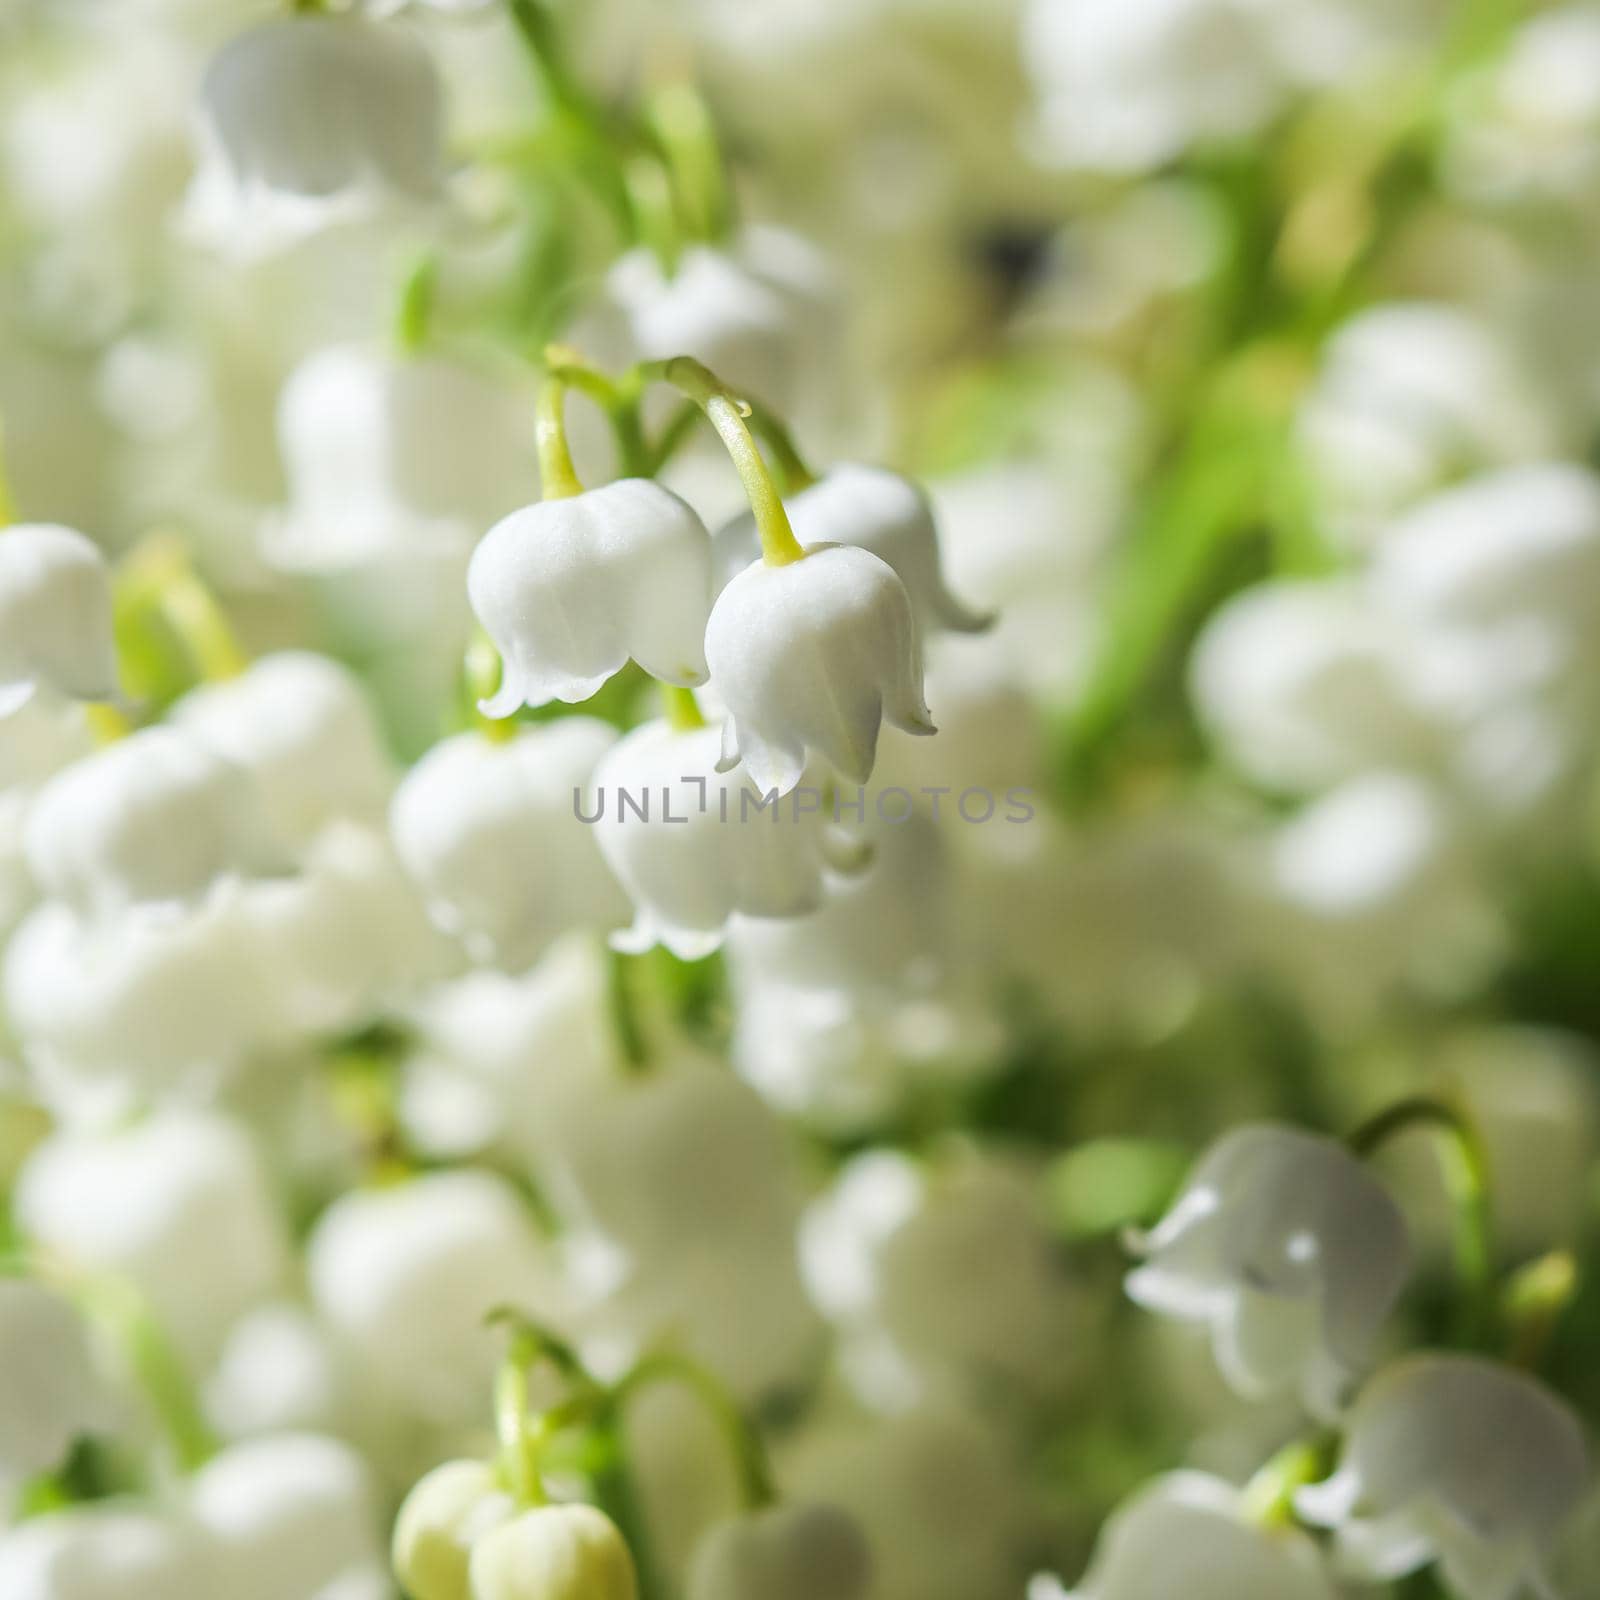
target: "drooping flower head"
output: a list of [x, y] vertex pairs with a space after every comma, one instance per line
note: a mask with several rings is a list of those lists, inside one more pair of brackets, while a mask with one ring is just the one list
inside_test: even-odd
[[113, 699], [117, 691], [116, 653], [112, 632], [112, 598], [110, 577], [103, 557], [90, 540], [76, 530], [52, 524], [22, 524], [0, 529], [0, 718], [12, 714], [41, 688], [73, 698], [94, 701]]

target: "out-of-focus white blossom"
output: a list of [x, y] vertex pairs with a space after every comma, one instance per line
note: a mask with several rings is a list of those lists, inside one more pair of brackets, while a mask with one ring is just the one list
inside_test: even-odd
[[657, 679], [682, 686], [703, 683], [707, 672], [702, 640], [710, 601], [711, 549], [709, 533], [693, 508], [657, 483], [631, 477], [576, 496], [528, 506], [493, 526], [474, 552], [467, 579], [471, 605], [505, 661], [502, 686], [483, 708], [489, 716], [506, 717], [523, 704], [538, 706], [554, 699], [575, 703], [589, 698], [631, 658]]
[[[904, 583], [925, 638], [940, 630], [975, 632], [987, 627], [989, 618], [966, 606], [948, 590], [940, 565], [940, 545], [931, 505], [922, 489], [906, 476], [878, 467], [847, 463], [831, 467], [823, 477], [784, 504], [796, 536], [804, 545], [831, 543], [866, 549], [889, 565]], [[760, 547], [753, 514], [745, 514], [717, 531], [714, 542], [719, 581], [726, 584], [760, 555]]]
[[23, 1236], [75, 1268], [123, 1276], [142, 1293], [166, 1332], [197, 1362], [211, 1359], [233, 1319], [282, 1285], [288, 1266], [287, 1228], [255, 1150], [243, 1129], [217, 1114], [172, 1109], [115, 1130], [57, 1132], [34, 1151], [18, 1176], [14, 1210]]
[[800, 781], [812, 750], [848, 781], [864, 785], [872, 773], [882, 722], [916, 735], [935, 732], [923, 697], [921, 647], [908, 593], [891, 568], [871, 552], [840, 545], [819, 545], [787, 566], [756, 562], [731, 579], [718, 596], [705, 630], [706, 661], [729, 714], [724, 726], [723, 765], [741, 761], [759, 790], [788, 794]]
[[406, 356], [363, 345], [335, 345], [317, 350], [292, 371], [278, 398], [277, 429], [290, 502], [264, 529], [264, 554], [277, 565], [308, 571], [338, 571], [392, 554], [414, 557], [465, 550], [482, 525], [506, 514], [525, 496], [534, 474], [532, 411], [516, 391], [455, 360], [423, 353]]
[[0, 1591], [19, 1600], [130, 1600], [159, 1595], [164, 1600], [216, 1600], [222, 1573], [214, 1543], [188, 1518], [135, 1504], [111, 1501], [62, 1511], [25, 1521], [0, 1534]]
[[288, 852], [272, 832], [261, 797], [248, 773], [177, 728], [151, 727], [113, 743], [67, 768], [42, 787], [27, 816], [26, 846], [29, 863], [43, 890], [84, 914], [105, 919], [133, 909], [194, 905], [220, 884], [241, 877], [285, 870]]
[[385, 1409], [408, 1417], [450, 1423], [472, 1415], [487, 1389], [502, 1340], [484, 1324], [488, 1311], [513, 1303], [546, 1321], [560, 1321], [565, 1312], [564, 1291], [526, 1202], [508, 1182], [486, 1171], [465, 1170], [420, 1176], [389, 1188], [345, 1193], [321, 1215], [307, 1245], [307, 1271], [313, 1303], [358, 1364], [357, 1379]]
[[330, 223], [438, 201], [443, 185], [443, 114], [436, 72], [424, 47], [404, 30], [352, 16], [310, 15], [267, 21], [232, 39], [211, 61], [200, 90], [199, 167], [186, 206], [186, 225], [198, 239], [238, 256], [281, 247]]
[[206, 1463], [188, 1485], [187, 1502], [191, 1516], [215, 1539], [222, 1591], [233, 1600], [304, 1600], [333, 1592], [336, 1585], [383, 1577], [382, 1552], [377, 1537], [377, 1508], [367, 1466], [350, 1446], [325, 1435], [277, 1435], [236, 1444]]
[[855, 1521], [844, 1511], [826, 1504], [797, 1504], [729, 1519], [708, 1531], [696, 1552], [688, 1589], [690, 1600], [813, 1600], [825, 1594], [831, 1600], [860, 1600], [868, 1591], [871, 1573], [871, 1553]]
[[117, 694], [117, 668], [113, 637], [111, 581], [105, 560], [89, 539], [72, 529], [52, 524], [25, 524], [1, 529], [0, 544], [0, 719], [10, 716], [40, 689], [83, 700], [109, 700]]
[[1363, 1364], [1410, 1274], [1411, 1250], [1404, 1222], [1394, 1201], [1361, 1161], [1335, 1141], [1266, 1123], [1234, 1130], [1203, 1157], [1167, 1216], [1136, 1242], [1146, 1261], [1128, 1276], [1127, 1293], [1147, 1309], [1209, 1326], [1219, 1366], [1232, 1387], [1253, 1398], [1297, 1388], [1314, 1411], [1331, 1415]]
[[1028, 1600], [1156, 1600], [1179, 1592], [1199, 1600], [1334, 1600], [1336, 1591], [1315, 1543], [1297, 1528], [1265, 1527], [1249, 1516], [1241, 1491], [1224, 1481], [1197, 1471], [1168, 1473], [1146, 1485], [1112, 1515], [1101, 1534], [1088, 1572], [1071, 1592], [1049, 1579], [1036, 1579], [1028, 1591]]
[[111, 1422], [116, 1410], [93, 1361], [85, 1325], [76, 1310], [59, 1293], [23, 1279], [0, 1281], [0, 1483], [12, 1484], [59, 1468], [75, 1440]]
[[1470, 1600], [1510, 1600], [1527, 1586], [1548, 1590], [1545, 1567], [1564, 1523], [1578, 1506], [1591, 1470], [1582, 1429], [1574, 1413], [1543, 1385], [1517, 1370], [1476, 1356], [1424, 1354], [1407, 1358], [1380, 1372], [1362, 1391], [1348, 1420], [1340, 1466], [1332, 1478], [1297, 1493], [1295, 1507], [1307, 1521], [1336, 1529], [1341, 1563], [1353, 1578], [1389, 1582], [1436, 1562], [1449, 1588]]
[[615, 731], [597, 719], [574, 716], [524, 730], [504, 742], [469, 732], [439, 742], [407, 775], [394, 797], [390, 824], [399, 856], [424, 894], [434, 919], [478, 957], [515, 970], [529, 965], [562, 931], [576, 926], [605, 931], [627, 920], [628, 901], [603, 860], [594, 829], [579, 820], [578, 805], [589, 815], [597, 764], [615, 742]]
[[682, 959], [696, 960], [720, 946], [732, 918], [785, 919], [814, 911], [822, 902], [825, 869], [858, 870], [865, 864], [860, 848], [833, 830], [819, 791], [808, 808], [766, 801], [745, 772], [717, 773], [720, 733], [712, 728], [677, 731], [663, 720], [637, 727], [606, 753], [594, 771], [595, 804], [604, 808], [594, 830], [605, 858], [635, 903], [632, 928], [613, 937], [614, 945], [637, 952], [660, 942]]

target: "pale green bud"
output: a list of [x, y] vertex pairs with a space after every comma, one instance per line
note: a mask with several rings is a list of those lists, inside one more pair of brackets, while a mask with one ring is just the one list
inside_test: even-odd
[[471, 1600], [637, 1600], [637, 1586], [633, 1560], [618, 1528], [604, 1513], [585, 1505], [559, 1505], [530, 1510], [482, 1537], [473, 1548], [471, 1563]]
[[473, 1459], [447, 1462], [424, 1476], [410, 1491], [397, 1517], [392, 1544], [392, 1562], [397, 1579], [413, 1600], [472, 1600], [469, 1567], [475, 1543], [513, 1518], [516, 1504], [499, 1483], [490, 1464]]

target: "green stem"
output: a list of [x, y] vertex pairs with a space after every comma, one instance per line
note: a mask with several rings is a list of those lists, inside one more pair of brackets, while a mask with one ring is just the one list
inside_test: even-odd
[[542, 497], [547, 500], [575, 497], [584, 491], [571, 457], [564, 425], [565, 381], [559, 374], [550, 373], [541, 384], [536, 410], [536, 446], [542, 486]]
[[1468, 1293], [1462, 1323], [1462, 1337], [1473, 1345], [1485, 1340], [1494, 1314], [1494, 1248], [1491, 1203], [1491, 1176], [1486, 1149], [1478, 1130], [1463, 1113], [1443, 1101], [1427, 1096], [1413, 1096], [1395, 1103], [1356, 1129], [1346, 1141], [1354, 1154], [1366, 1159], [1398, 1135], [1425, 1126], [1444, 1134], [1440, 1147], [1441, 1166], [1456, 1212], [1455, 1264]]
[[707, 723], [692, 689], [663, 683], [661, 687], [668, 724], [674, 731], [686, 732], [705, 728]]
[[702, 409], [724, 443], [739, 474], [751, 506], [762, 545], [763, 559], [771, 566], [783, 566], [802, 559], [806, 553], [793, 532], [780, 495], [746, 421], [752, 410], [748, 403], [734, 396], [704, 365], [691, 357], [682, 356], [663, 361], [640, 364], [639, 372], [644, 379], [659, 379], [677, 388]]
[[552, 104], [591, 125], [604, 123], [599, 110], [570, 69], [564, 57], [556, 24], [543, 0], [508, 0], [508, 12], [536, 74]]
[[240, 675], [249, 663], [217, 598], [195, 570], [180, 540], [171, 535], [160, 535], [147, 540], [130, 558], [122, 574], [123, 588], [136, 608], [152, 607], [175, 636], [199, 681], [216, 682]]
[[485, 630], [478, 626], [468, 642], [463, 661], [461, 695], [463, 703], [462, 713], [465, 724], [490, 741], [500, 743], [514, 739], [519, 731], [519, 723], [514, 715], [499, 719], [486, 716], [479, 710], [480, 702], [491, 699], [500, 687], [504, 668], [499, 652]]
[[693, 83], [685, 78], [672, 78], [648, 95], [644, 114], [667, 163], [679, 207], [692, 236], [710, 241], [723, 238], [730, 229], [733, 213], [732, 198], [715, 122], [705, 101]]
[[439, 266], [438, 257], [430, 251], [422, 254], [413, 264], [402, 281], [396, 303], [393, 330], [396, 344], [402, 353], [409, 356], [419, 353], [428, 341], [437, 293]]
[[632, 957], [608, 947], [605, 953], [607, 965], [606, 978], [608, 1010], [623, 1066], [631, 1075], [646, 1072], [650, 1064], [650, 1051], [638, 1018], [630, 980]]
[[685, 400], [667, 422], [649, 455], [650, 469], [648, 475], [653, 476], [661, 472], [690, 437], [703, 415], [701, 408], [693, 401]]
[[[509, 1328], [510, 1342], [495, 1382], [495, 1413], [501, 1475], [520, 1507], [536, 1507], [548, 1503], [541, 1472], [544, 1450], [552, 1435], [599, 1399], [600, 1390], [568, 1343], [514, 1309], [503, 1307], [490, 1312], [487, 1322]], [[529, 1416], [530, 1369], [547, 1360], [580, 1390], [568, 1405], [536, 1417]]]
[[749, 425], [767, 446], [780, 477], [783, 492], [787, 497], [798, 493], [817, 482], [817, 475], [801, 457], [788, 429], [765, 405], [758, 402], [749, 402]]
[[1515, 1273], [1503, 1294], [1504, 1317], [1510, 1331], [1506, 1358], [1509, 1363], [1531, 1373], [1538, 1370], [1561, 1319], [1577, 1293], [1580, 1275], [1575, 1257], [1566, 1250], [1556, 1250], [1529, 1263]]
[[642, 386], [632, 373], [618, 382], [589, 363], [576, 349], [560, 344], [546, 345], [544, 357], [549, 374], [591, 399], [604, 412], [615, 439], [621, 475], [631, 477], [652, 477], [650, 457], [645, 443], [640, 408]]
[[758, 1430], [715, 1375], [695, 1360], [679, 1354], [662, 1352], [643, 1356], [617, 1385], [614, 1393], [620, 1406], [642, 1389], [656, 1383], [677, 1383], [690, 1389], [712, 1416], [734, 1457], [739, 1476], [742, 1502], [747, 1509], [758, 1509], [775, 1503], [777, 1493], [765, 1447]]
[[1294, 1519], [1293, 1501], [1296, 1491], [1320, 1477], [1325, 1469], [1328, 1450], [1328, 1439], [1318, 1436], [1295, 1440], [1278, 1451], [1256, 1472], [1245, 1486], [1243, 1511], [1246, 1517], [1259, 1526], [1273, 1528], [1290, 1526]]

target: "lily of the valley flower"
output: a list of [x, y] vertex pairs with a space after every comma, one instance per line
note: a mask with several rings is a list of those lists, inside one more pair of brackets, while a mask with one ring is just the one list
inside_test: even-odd
[[786, 918], [816, 910], [822, 904], [824, 868], [846, 871], [864, 865], [862, 849], [841, 837], [825, 818], [820, 792], [808, 808], [766, 800], [743, 772], [716, 773], [719, 733], [711, 728], [674, 729], [664, 720], [636, 728], [607, 753], [595, 770], [596, 804], [602, 811], [596, 830], [601, 850], [636, 905], [632, 928], [612, 938], [617, 948], [638, 952], [660, 941], [682, 959], [698, 959], [720, 945], [731, 917]]
[[1136, 1243], [1147, 1259], [1126, 1280], [1129, 1296], [1150, 1310], [1208, 1325], [1219, 1366], [1230, 1385], [1242, 1394], [1260, 1397], [1296, 1388], [1314, 1412], [1331, 1413], [1367, 1355], [1374, 1337], [1404, 1287], [1411, 1265], [1411, 1250], [1402, 1215], [1387, 1192], [1362, 1163], [1335, 1140], [1263, 1123], [1233, 1130], [1205, 1154], [1167, 1217]]
[[0, 1281], [0, 1482], [13, 1484], [60, 1467], [75, 1439], [107, 1423], [113, 1414], [110, 1400], [93, 1365], [84, 1323], [69, 1302], [54, 1291], [23, 1279]]
[[532, 429], [519, 395], [465, 364], [425, 353], [404, 355], [365, 345], [335, 345], [315, 352], [291, 373], [278, 400], [276, 427], [289, 490], [288, 507], [264, 532], [265, 554], [278, 566], [311, 571], [337, 570], [390, 555], [464, 555], [479, 528], [510, 511], [523, 497], [524, 462], [532, 450]]
[[35, 1518], [8, 1528], [0, 1538], [0, 1593], [30, 1600], [128, 1600], [146, 1596], [170, 1600], [216, 1600], [220, 1576], [214, 1546], [206, 1534], [186, 1518], [113, 1500]]
[[863, 785], [871, 775], [882, 722], [919, 736], [935, 733], [923, 695], [921, 649], [910, 597], [892, 567], [867, 550], [823, 543], [782, 564], [759, 560], [734, 577], [719, 594], [705, 631], [706, 660], [729, 713], [724, 729], [722, 767], [741, 761], [759, 789], [787, 794], [800, 782], [809, 752], [814, 751], [847, 780]]
[[334, 222], [435, 200], [442, 187], [442, 101], [436, 71], [424, 47], [406, 32], [353, 16], [297, 16], [263, 23], [228, 42], [209, 64], [200, 92], [199, 169], [187, 202], [187, 222], [196, 235], [216, 246], [243, 255], [270, 249]]
[[605, 931], [627, 920], [627, 901], [603, 860], [593, 831], [574, 816], [574, 794], [589, 789], [598, 762], [616, 738], [610, 726], [593, 718], [574, 716], [522, 731], [510, 740], [496, 741], [471, 732], [440, 742], [412, 769], [396, 793], [391, 811], [391, 829], [400, 858], [423, 892], [434, 920], [481, 957], [512, 969], [528, 966], [562, 931], [577, 925]]
[[1469, 1600], [1511, 1600], [1527, 1588], [1552, 1594], [1544, 1569], [1564, 1524], [1580, 1502], [1590, 1471], [1582, 1427], [1566, 1405], [1535, 1379], [1503, 1365], [1476, 1356], [1427, 1354], [1412, 1357], [1382, 1371], [1363, 1389], [1348, 1420], [1344, 1452], [1335, 1476], [1297, 1492], [1294, 1506], [1308, 1522], [1337, 1529], [1340, 1558], [1352, 1577], [1388, 1582], [1437, 1562], [1450, 1589]]
[[491, 717], [506, 717], [522, 705], [539, 706], [556, 699], [574, 703], [590, 698], [631, 657], [656, 679], [683, 687], [703, 683], [707, 675], [703, 640], [710, 601], [712, 544], [702, 520], [684, 501], [651, 480], [633, 478], [526, 507], [493, 526], [475, 550], [467, 577], [471, 605], [505, 662], [501, 689], [481, 707]]
[[470, 1562], [472, 1600], [636, 1600], [637, 1582], [632, 1557], [618, 1527], [600, 1511], [585, 1504], [538, 1506], [488, 1532], [475, 1543]]
[[14, 713], [41, 688], [78, 699], [95, 701], [113, 699], [118, 688], [113, 632], [111, 583], [105, 560], [91, 541], [74, 530], [54, 524], [20, 524], [0, 531], [0, 717]]
[[102, 749], [53, 777], [39, 792], [27, 819], [26, 848], [31, 868], [44, 891], [86, 913], [107, 916], [139, 905], [194, 903], [222, 879], [282, 872], [289, 865], [286, 850], [271, 832], [259, 794], [248, 774], [177, 728], [149, 727]]
[[[905, 586], [924, 636], [939, 630], [976, 633], [989, 625], [988, 617], [963, 605], [947, 588], [941, 569], [938, 535], [928, 497], [913, 480], [884, 468], [846, 462], [830, 469], [823, 477], [785, 503], [796, 537], [805, 545], [828, 542], [866, 549], [891, 566]], [[761, 554], [754, 516], [748, 512], [719, 530], [714, 541], [720, 578], [729, 579]]]
[[710, 1529], [697, 1549], [689, 1581], [689, 1600], [835, 1600], [859, 1600], [867, 1591], [871, 1574], [871, 1552], [859, 1527], [849, 1515], [831, 1506], [810, 1503], [782, 1506], [730, 1519]]
[[473, 1546], [490, 1531], [515, 1517], [516, 1504], [490, 1463], [476, 1460], [452, 1460], [430, 1471], [411, 1489], [397, 1517], [390, 1554], [395, 1575], [413, 1600], [472, 1600], [469, 1572]]
[[1249, 1516], [1243, 1492], [1220, 1479], [1187, 1470], [1156, 1478], [1113, 1514], [1101, 1534], [1089, 1569], [1079, 1586], [1067, 1592], [1051, 1579], [1035, 1579], [1028, 1592], [1029, 1600], [1165, 1600], [1180, 1593], [1190, 1600], [1334, 1600], [1335, 1592], [1314, 1542], [1295, 1528], [1263, 1527]]

